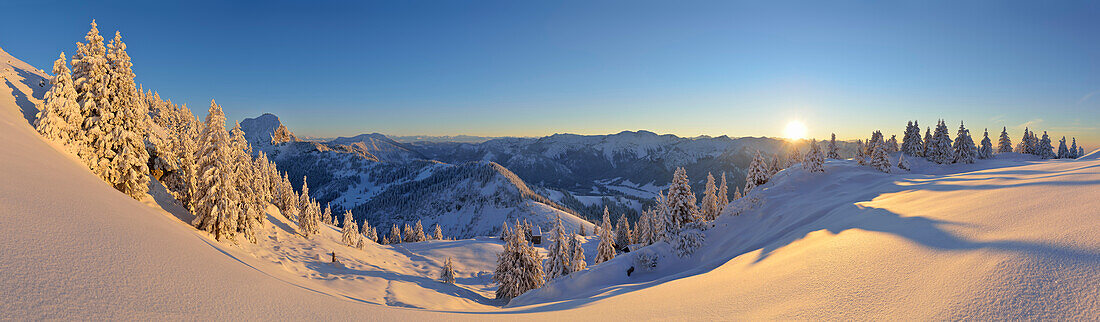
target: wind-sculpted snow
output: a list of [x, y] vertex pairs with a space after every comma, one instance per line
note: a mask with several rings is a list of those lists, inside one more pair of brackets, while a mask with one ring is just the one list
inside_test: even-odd
[[[913, 171], [888, 174], [844, 160], [828, 160], [825, 173], [807, 173], [799, 167], [782, 171], [769, 182], [731, 204], [707, 232], [704, 246], [689, 257], [680, 258], [663, 242], [629, 253], [569, 278], [559, 279], [510, 302], [516, 308], [569, 309], [588, 305], [603, 306], [660, 307], [667, 310], [664, 319], [740, 317], [750, 319], [862, 319], [879, 316], [906, 319], [1024, 319], [1097, 320], [1100, 313], [1100, 234], [1096, 233], [1100, 203], [1087, 197], [1100, 195], [1100, 161], [1040, 160], [1033, 156], [1007, 153], [972, 164], [935, 165], [917, 157], [912, 160]], [[657, 270], [624, 274], [638, 254], [656, 254], [660, 258]]]

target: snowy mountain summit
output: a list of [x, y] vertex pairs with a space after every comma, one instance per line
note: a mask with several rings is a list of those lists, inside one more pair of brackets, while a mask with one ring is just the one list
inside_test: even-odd
[[246, 118], [240, 122], [241, 129], [245, 132], [245, 137], [253, 147], [264, 147], [285, 142], [295, 142], [300, 140], [284, 125], [283, 125], [277, 116], [269, 113], [267, 113], [255, 118]]

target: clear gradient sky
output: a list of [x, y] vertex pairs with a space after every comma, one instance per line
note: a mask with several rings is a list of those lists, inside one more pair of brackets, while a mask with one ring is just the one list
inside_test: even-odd
[[71, 54], [95, 17], [105, 37], [122, 30], [140, 83], [203, 114], [210, 98], [216, 98], [232, 120], [273, 112], [298, 134], [313, 136], [345, 136], [368, 132], [404, 135], [540, 136], [556, 133], [602, 134], [641, 129], [680, 135], [780, 136], [790, 120], [802, 120], [813, 137], [823, 138], [833, 131], [841, 138], [867, 137], [874, 128], [899, 135], [908, 119], [919, 119], [925, 127], [944, 117], [953, 133], [962, 119], [979, 137], [981, 129], [1007, 126], [1016, 141], [1025, 123], [1056, 136], [1077, 136], [1090, 150], [1100, 144], [1100, 2], [1046, 1], [763, 2], [613, 1], [399, 1], [385, 2], [335, 1], [23, 1], [0, 1], [0, 48], [46, 70], [61, 50]]

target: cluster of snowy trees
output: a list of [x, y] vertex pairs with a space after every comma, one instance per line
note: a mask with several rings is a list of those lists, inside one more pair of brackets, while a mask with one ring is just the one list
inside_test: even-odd
[[[692, 190], [685, 169], [681, 167], [676, 170], [668, 192], [660, 192], [653, 207], [644, 210], [632, 230], [626, 215], [620, 215], [613, 227], [610, 213], [605, 206], [600, 224], [596, 226], [595, 232], [598, 237], [597, 253], [593, 263], [598, 264], [611, 260], [621, 251], [627, 251], [630, 244], [644, 246], [659, 242], [667, 242], [682, 256], [688, 256], [704, 243], [705, 236], [702, 232], [706, 227], [705, 222], [716, 219], [730, 201], [726, 177], [722, 174], [719, 184], [712, 174], [708, 174], [703, 196], [699, 202]], [[531, 225], [517, 221], [513, 227], [504, 222], [501, 231], [501, 237], [506, 243], [504, 252], [498, 256], [498, 265], [493, 279], [501, 285], [496, 294], [498, 298], [511, 298], [540, 286], [548, 280], [587, 269], [586, 258], [577, 232], [566, 232], [558, 217], [546, 238], [550, 243], [544, 266], [536, 266], [532, 264], [542, 262], [542, 257], [529, 243]], [[740, 191], [735, 191], [734, 200], [741, 197]]]
[[580, 241], [576, 232], [565, 232], [565, 229], [561, 222], [560, 216], [558, 216], [552, 229], [549, 238], [551, 242], [544, 270], [547, 279], [551, 279], [569, 274], [586, 269], [587, 267], [585, 255]]
[[106, 46], [94, 20], [83, 44], [77, 42], [77, 52], [68, 63], [63, 52], [54, 65], [53, 85], [42, 104], [35, 126], [44, 137], [61, 145], [77, 156], [98, 176], [121, 192], [138, 199], [147, 193], [150, 175], [162, 182], [171, 194], [196, 216], [192, 223], [196, 228], [212, 233], [217, 240], [233, 240], [239, 235], [256, 243], [256, 233], [264, 224], [264, 208], [270, 202], [290, 217], [306, 214], [306, 220], [299, 219], [304, 235], [316, 233], [318, 218], [330, 218], [330, 209], [321, 214], [319, 205], [302, 202], [309, 199], [306, 191], [300, 196], [293, 190], [287, 177], [281, 174], [262, 152], [254, 159], [251, 148], [238, 124], [228, 132], [222, 108], [212, 100], [206, 118], [200, 122], [185, 105], [179, 106], [161, 99], [159, 94], [136, 86], [127, 47], [118, 31]]
[[1045, 130], [1041, 138], [1037, 137], [1029, 128], [1025, 128], [1022, 140], [1014, 150], [1006, 128], [1003, 128], [998, 141], [998, 146], [995, 151], [987, 129], [983, 135], [983, 139], [976, 145], [968, 130], [962, 122], [952, 142], [945, 124], [941, 119], [938, 123], [934, 133], [929, 127], [922, 140], [918, 123], [914, 121], [907, 126], [902, 152], [906, 155], [917, 157], [924, 157], [931, 161], [941, 164], [952, 163], [973, 163], [975, 159], [985, 159], [992, 158], [995, 153], [1015, 152], [1035, 155], [1045, 159], [1060, 158], [1075, 158], [1083, 154], [1083, 148], [1077, 146], [1074, 137], [1072, 150], [1064, 146], [1067, 138], [1063, 137], [1057, 155]]
[[[417, 220], [416, 224], [411, 226], [407, 223], [403, 224], [404, 229], [400, 229], [397, 224], [393, 225], [389, 234], [376, 241], [381, 244], [394, 244], [416, 242], [420, 242], [430, 240], [444, 240], [441, 226], [437, 223], [433, 225], [433, 233], [429, 235], [425, 233], [421, 220]], [[376, 232], [372, 232], [376, 239], [378, 237]]]
[[54, 63], [52, 87], [46, 95], [35, 123], [36, 130], [46, 138], [59, 144], [76, 155], [98, 176], [116, 189], [136, 199], [140, 198], [148, 191], [148, 155], [145, 138], [150, 120], [147, 107], [140, 91], [135, 85], [131, 62], [119, 32], [115, 32], [115, 38], [105, 45], [93, 20], [91, 29], [85, 37], [86, 43], [77, 42], [77, 50], [68, 63], [63, 52]]
[[963, 163], [973, 163], [979, 159], [990, 159], [997, 153], [1015, 152], [1035, 155], [1045, 159], [1060, 158], [1076, 158], [1084, 154], [1083, 147], [1078, 147], [1074, 137], [1070, 147], [1066, 147], [1067, 139], [1063, 137], [1056, 152], [1046, 131], [1040, 138], [1033, 132], [1026, 128], [1021, 141], [1014, 150], [1006, 128], [1002, 129], [996, 150], [990, 138], [988, 130], [984, 131], [982, 140], [977, 144], [962, 121], [953, 140], [944, 120], [939, 120], [934, 131], [928, 127], [922, 137], [918, 121], [909, 121], [899, 148], [893, 139], [884, 141], [880, 131], [875, 131], [865, 144], [861, 139], [857, 141], [858, 150], [854, 160], [861, 165], [868, 165], [888, 173], [892, 167], [888, 154], [901, 151], [896, 164], [899, 169], [909, 170], [910, 166], [906, 157], [921, 157], [938, 164]]
[[899, 168], [908, 169], [908, 162], [904, 160], [904, 156], [917, 157], [923, 157], [932, 162], [940, 164], [959, 163], [974, 163], [976, 159], [987, 159], [993, 157], [993, 148], [986, 129], [980, 148], [975, 142], [965, 124], [961, 122], [954, 140], [952, 140], [945, 122], [940, 119], [934, 132], [929, 127], [922, 139], [918, 120], [908, 122], [903, 139], [901, 150], [902, 154], [899, 158]]
[[1084, 148], [1077, 146], [1075, 138], [1072, 138], [1072, 142], [1071, 146], [1067, 148], [1066, 144], [1067, 142], [1066, 137], [1062, 137], [1057, 151], [1054, 151], [1051, 140], [1045, 130], [1041, 138], [1037, 137], [1036, 134], [1025, 127], [1022, 138], [1015, 150], [1011, 150], [1011, 140], [1008, 138], [1006, 130], [1002, 132], [1002, 136], [1001, 149], [1010, 152], [1035, 155], [1045, 159], [1077, 158], [1084, 155]]

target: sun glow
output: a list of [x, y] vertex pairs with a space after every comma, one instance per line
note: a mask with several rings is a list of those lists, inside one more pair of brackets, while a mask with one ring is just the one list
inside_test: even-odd
[[797, 140], [806, 138], [807, 132], [807, 128], [802, 122], [798, 121], [790, 121], [787, 125], [784, 132], [785, 137], [792, 140]]

